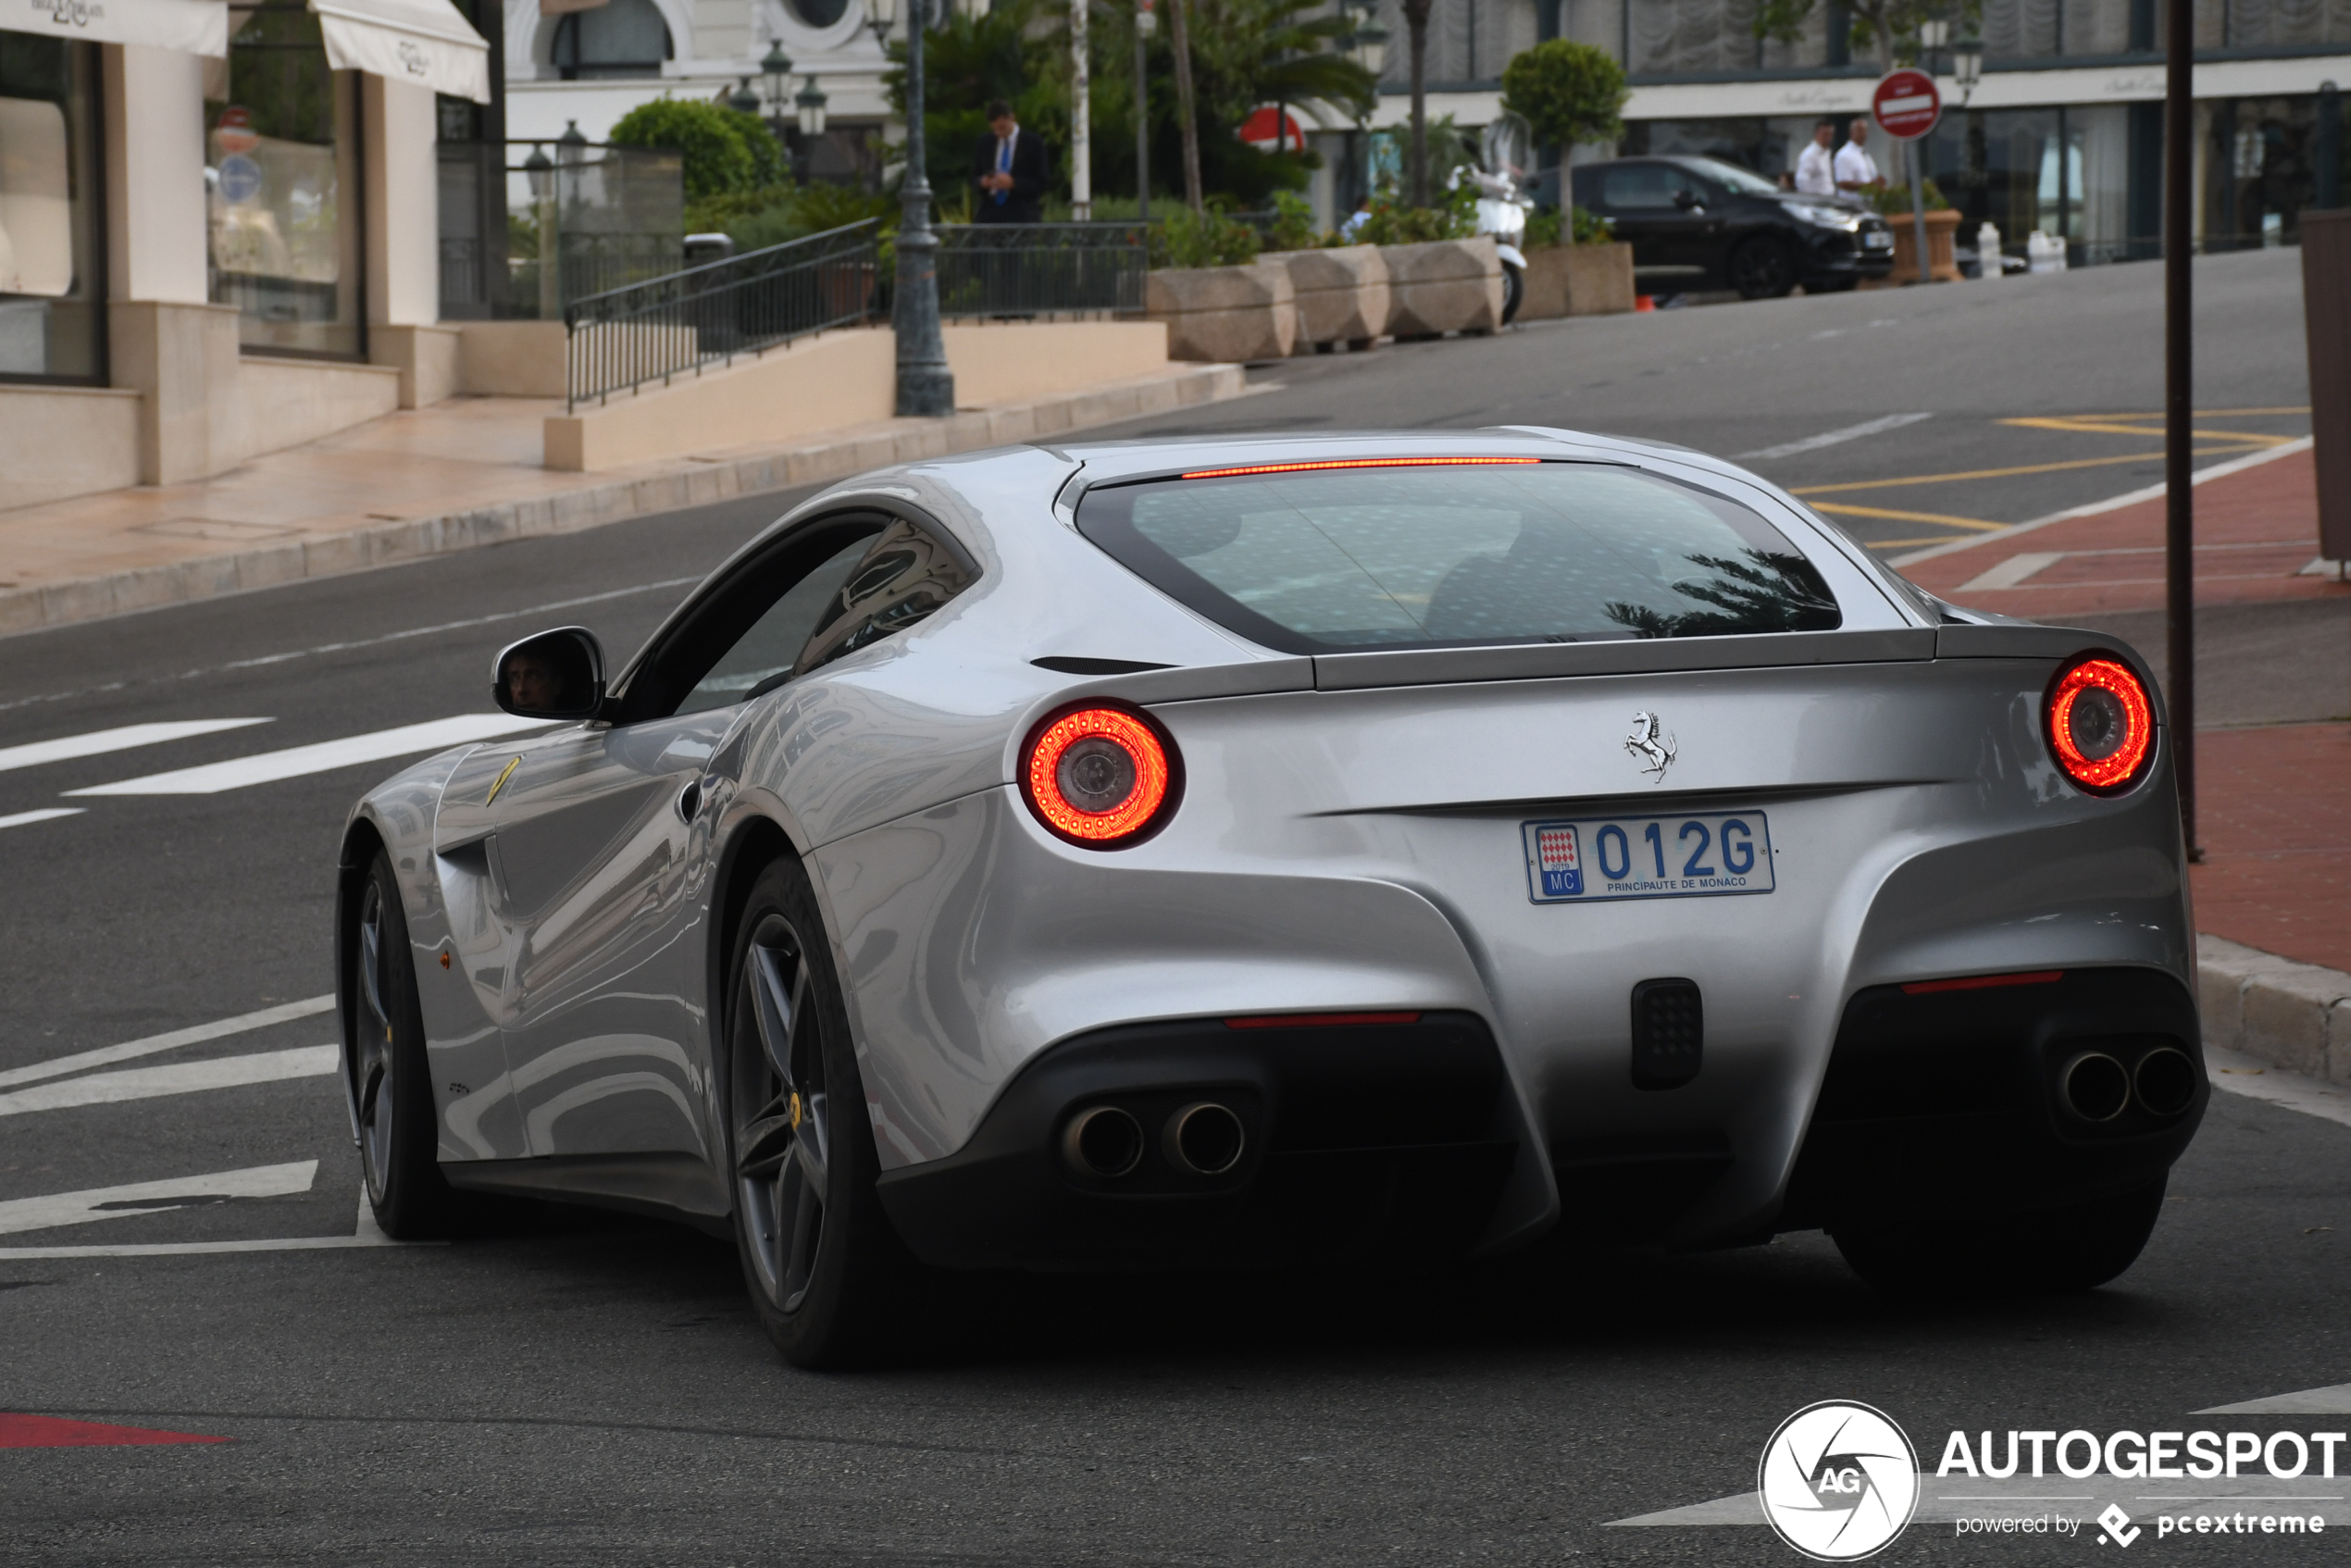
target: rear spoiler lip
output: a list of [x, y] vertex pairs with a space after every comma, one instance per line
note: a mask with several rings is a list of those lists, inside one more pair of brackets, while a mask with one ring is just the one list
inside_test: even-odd
[[1571, 677], [1928, 661], [1938, 655], [1938, 628], [1891, 628], [1511, 645], [1488, 647], [1384, 651], [1313, 656], [1315, 689], [1330, 691]]

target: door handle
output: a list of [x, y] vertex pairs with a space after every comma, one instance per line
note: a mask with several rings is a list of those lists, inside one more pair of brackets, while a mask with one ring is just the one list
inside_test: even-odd
[[690, 824], [698, 813], [703, 798], [703, 789], [700, 780], [688, 782], [677, 799], [676, 809], [682, 822]]

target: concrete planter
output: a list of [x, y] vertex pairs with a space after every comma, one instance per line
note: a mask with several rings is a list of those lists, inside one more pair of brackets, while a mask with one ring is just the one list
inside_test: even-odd
[[1299, 324], [1295, 352], [1303, 354], [1342, 342], [1362, 349], [1388, 331], [1391, 294], [1387, 263], [1380, 246], [1355, 246], [1280, 253], [1265, 259], [1287, 268], [1295, 294]]
[[[1954, 238], [1962, 217], [1955, 208], [1925, 213], [1928, 234], [1930, 276], [1934, 282], [1959, 281], [1962, 277], [1954, 255]], [[1886, 218], [1895, 236], [1895, 262], [1885, 282], [1891, 287], [1917, 281], [1917, 256], [1914, 220], [1905, 212]]]
[[1381, 247], [1388, 269], [1391, 306], [1388, 331], [1399, 339], [1435, 336], [1449, 331], [1490, 331], [1500, 324], [1503, 298], [1502, 271], [1495, 242], [1490, 235], [1474, 239]]
[[1167, 325], [1167, 353], [1171, 359], [1241, 364], [1288, 357], [1297, 342], [1299, 323], [1296, 297], [1288, 268], [1277, 262], [1261, 262], [1246, 266], [1211, 268], [1154, 270], [1147, 275], [1146, 307], [1148, 316]]
[[1569, 316], [1631, 312], [1635, 304], [1631, 247], [1628, 243], [1615, 243], [1543, 247], [1527, 252], [1525, 292], [1519, 314], [1521, 319], [1550, 318]]

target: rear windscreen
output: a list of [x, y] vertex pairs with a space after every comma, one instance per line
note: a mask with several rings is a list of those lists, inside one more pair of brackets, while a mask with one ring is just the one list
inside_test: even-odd
[[1841, 614], [1821, 575], [1789, 541], [1754, 513], [1718, 496], [1620, 467], [1549, 462], [1519, 466], [1364, 468], [1162, 481], [1090, 492], [1076, 516], [1081, 532], [1142, 578], [1222, 625], [1268, 647], [1292, 652], [1674, 637], [1835, 629]]

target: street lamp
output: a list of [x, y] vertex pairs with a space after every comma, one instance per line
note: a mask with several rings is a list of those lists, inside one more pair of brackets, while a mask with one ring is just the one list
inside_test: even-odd
[[1983, 39], [1972, 31], [1953, 44], [1953, 63], [1955, 82], [1961, 93], [1962, 107], [1968, 103], [1981, 80], [1984, 48]]
[[827, 97], [817, 85], [815, 76], [811, 74], [806, 78], [805, 84], [793, 99], [797, 113], [799, 129], [803, 138], [814, 139], [824, 135], [827, 122]]
[[561, 314], [559, 270], [556, 254], [556, 225], [554, 199], [555, 166], [541, 143], [534, 143], [523, 165], [532, 200], [537, 231], [539, 270], [538, 280], [538, 319], [560, 319]]
[[1354, 31], [1354, 47], [1358, 63], [1376, 81], [1384, 72], [1386, 48], [1391, 33], [1373, 17], [1368, 17]]
[[[953, 380], [946, 360], [940, 326], [936, 262], [938, 240], [929, 224], [930, 189], [927, 181], [924, 108], [924, 42], [927, 26], [927, 0], [908, 0], [905, 75], [906, 149], [902, 192], [902, 217], [895, 245], [897, 267], [893, 317], [896, 350], [896, 414], [902, 417], [945, 417], [954, 412]], [[878, 42], [885, 42], [896, 17], [898, 0], [866, 0], [869, 22]]]
[[1155, 35], [1158, 24], [1152, 0], [1138, 0], [1135, 22], [1135, 55], [1136, 131], [1138, 170], [1138, 222], [1146, 225], [1150, 222], [1150, 137], [1148, 102], [1147, 41]]
[[771, 41], [770, 48], [759, 64], [767, 100], [772, 105], [780, 105], [784, 98], [790, 74], [794, 63], [782, 51], [779, 41]]
[[747, 76], [739, 79], [739, 86], [728, 98], [729, 106], [741, 113], [756, 117], [760, 106], [759, 95], [750, 87], [751, 79]]

